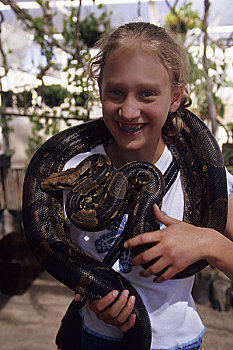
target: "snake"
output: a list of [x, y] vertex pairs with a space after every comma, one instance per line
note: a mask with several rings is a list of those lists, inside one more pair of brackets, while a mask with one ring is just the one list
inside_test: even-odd
[[[129, 214], [124, 231], [112, 248], [117, 259], [126, 239], [141, 233], [159, 229], [159, 222], [154, 218], [152, 207], [154, 202], [161, 208], [166, 187], [164, 176], [157, 167], [149, 163], [136, 161], [131, 162], [116, 170], [107, 156], [99, 154], [87, 158], [75, 168], [62, 171], [68, 160], [80, 153], [88, 152], [100, 144], [107, 145], [114, 140], [101, 117], [63, 130], [51, 137], [36, 151], [27, 168], [24, 181], [22, 210], [24, 231], [29, 245], [44, 268], [54, 277], [69, 288], [88, 298], [97, 300], [114, 290], [121, 292], [126, 289], [136, 297], [134, 309], [136, 320], [134, 327], [124, 333], [121, 343], [121, 350], [133, 348], [140, 350], [149, 350], [151, 343], [151, 327], [149, 317], [141, 296], [126, 278], [112, 269], [109, 258], [99, 261], [89, 255], [73, 242], [65, 227], [65, 219], [63, 197], [64, 190], [68, 190], [66, 205], [67, 214], [72, 222], [83, 230], [98, 231], [107, 227], [124, 213]], [[196, 226], [212, 228], [224, 234], [227, 216], [227, 187], [225, 167], [221, 151], [214, 136], [204, 122], [188, 109], [182, 109], [181, 114], [183, 126], [179, 133], [173, 137], [162, 135], [179, 168], [184, 194], [184, 204], [183, 221]], [[184, 278], [194, 275], [209, 264], [204, 260], [199, 260], [178, 273], [174, 278]], [[136, 254], [147, 247], [140, 247]]]

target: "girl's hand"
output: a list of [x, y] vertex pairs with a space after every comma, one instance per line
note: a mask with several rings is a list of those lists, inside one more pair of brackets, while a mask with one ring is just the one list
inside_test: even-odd
[[[136, 318], [136, 314], [132, 313], [134, 307], [135, 301], [135, 297], [133, 296], [128, 297], [130, 293], [126, 290], [123, 291], [120, 296], [116, 301], [118, 295], [118, 291], [114, 290], [99, 300], [92, 300], [88, 299], [90, 309], [95, 313], [97, 318], [103, 321], [108, 324], [110, 324], [116, 327], [123, 332], [126, 332], [134, 326]], [[78, 301], [82, 298], [79, 294], [75, 294], [75, 300]]]
[[191, 264], [208, 256], [208, 252], [211, 236], [212, 229], [194, 226], [174, 219], [161, 212], [157, 205], [154, 205], [153, 208], [155, 217], [167, 227], [161, 230], [144, 233], [137, 236], [126, 241], [124, 245], [125, 248], [130, 248], [150, 243], [156, 243], [156, 245], [139, 254], [132, 259], [132, 263], [135, 265], [141, 265], [157, 258], [158, 260], [143, 271], [140, 274], [145, 277], [157, 274], [165, 269], [165, 270], [160, 276], [155, 278], [153, 282], [162, 282], [168, 280]]

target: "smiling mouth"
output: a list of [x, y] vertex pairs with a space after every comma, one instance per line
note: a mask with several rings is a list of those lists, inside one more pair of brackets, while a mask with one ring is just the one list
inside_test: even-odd
[[119, 126], [122, 131], [128, 133], [135, 133], [139, 131], [143, 128], [144, 124], [136, 125], [128, 125], [119, 123]]

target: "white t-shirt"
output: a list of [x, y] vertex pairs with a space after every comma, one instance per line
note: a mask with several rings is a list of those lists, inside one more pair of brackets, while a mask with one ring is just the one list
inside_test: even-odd
[[[153, 283], [153, 276], [147, 278], [139, 276], [139, 272], [143, 269], [141, 266], [133, 266], [130, 262], [130, 251], [125, 251], [119, 260], [114, 264], [113, 268], [124, 276], [137, 290], [141, 296], [148, 312], [150, 318], [152, 329], [152, 349], [174, 349], [179, 345], [189, 344], [190, 343], [204, 333], [205, 329], [196, 310], [194, 302], [191, 293], [194, 280], [193, 276], [188, 278], [176, 280], [169, 280], [160, 284]], [[66, 219], [71, 234], [72, 240], [76, 243], [86, 252], [99, 260], [103, 260], [108, 248], [108, 243], [113, 241], [120, 233], [122, 229], [123, 222], [119, 223], [109, 229], [98, 232], [85, 232], [78, 229], [74, 226]], [[177, 177], [167, 194], [164, 197], [162, 205], [162, 211], [174, 218], [179, 220], [183, 220], [184, 202], [180, 173], [178, 173]], [[98, 336], [111, 339], [117, 339], [122, 338], [122, 332], [115, 327], [107, 324], [97, 319], [95, 315], [89, 308], [87, 302], [82, 311], [83, 322], [86, 330]], [[75, 166], [88, 156], [92, 154], [99, 153], [106, 154], [103, 145], [99, 145], [89, 152], [77, 155], [66, 163], [64, 170]], [[160, 158], [155, 165], [164, 173], [172, 161], [172, 154], [166, 146]], [[228, 191], [232, 191], [233, 187], [233, 176], [227, 173], [228, 185]]]

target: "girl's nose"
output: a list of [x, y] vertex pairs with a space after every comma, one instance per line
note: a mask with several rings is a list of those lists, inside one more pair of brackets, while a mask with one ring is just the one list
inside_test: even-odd
[[139, 117], [140, 115], [140, 110], [138, 101], [135, 98], [131, 97], [128, 96], [123, 102], [120, 109], [119, 110], [119, 116], [123, 119], [127, 120], [131, 120]]

